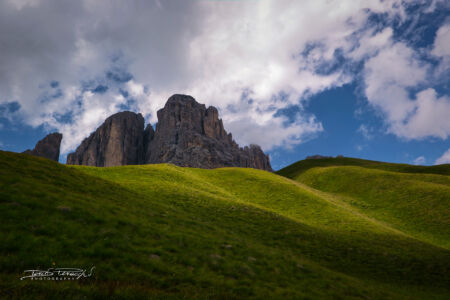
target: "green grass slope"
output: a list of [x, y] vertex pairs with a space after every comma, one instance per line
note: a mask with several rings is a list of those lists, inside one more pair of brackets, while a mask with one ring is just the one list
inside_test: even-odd
[[348, 158], [326, 158], [328, 159], [308, 160], [300, 161], [277, 172], [279, 174], [326, 193], [331, 193], [349, 205], [355, 210], [385, 223], [416, 238], [449, 249], [450, 247], [450, 165], [443, 165], [428, 167], [384, 163]]
[[290, 178], [295, 178], [303, 172], [315, 167], [340, 166], [357, 166], [372, 169], [376, 169], [395, 172], [408, 173], [417, 173], [421, 174], [424, 173], [433, 174], [450, 175], [450, 165], [422, 166], [410, 165], [406, 164], [388, 163], [354, 158], [342, 157], [337, 157], [335, 158], [312, 159], [306, 160], [302, 160], [292, 164], [276, 172], [278, 174]]
[[[250, 169], [230, 168], [211, 170], [181, 168], [170, 165], [129, 166], [109, 168], [71, 167], [27, 155], [0, 151], [0, 298], [52, 299], [90, 297], [109, 299], [118, 298], [214, 298], [315, 299], [319, 298], [356, 299], [364, 298], [379, 299], [444, 299], [449, 297], [450, 253], [446, 246], [445, 235], [418, 238], [421, 229], [431, 233], [445, 221], [425, 226], [428, 217], [414, 230], [403, 230], [402, 226], [365, 211], [338, 193], [334, 194], [271, 173]], [[94, 277], [77, 281], [19, 281], [25, 269], [35, 268], [46, 269], [53, 266], [90, 268], [96, 266]], [[437, 184], [445, 186], [446, 180], [440, 177]]]

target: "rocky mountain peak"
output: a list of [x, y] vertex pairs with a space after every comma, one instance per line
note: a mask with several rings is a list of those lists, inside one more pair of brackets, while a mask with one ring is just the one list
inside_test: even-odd
[[103, 124], [94, 132], [90, 136], [84, 140], [74, 153], [69, 154], [67, 158], [67, 164], [98, 166], [115, 166], [135, 164], [141, 164], [144, 160], [143, 135], [144, 127], [144, 120], [143, 115], [128, 111], [124, 111], [115, 114], [107, 118]]
[[213, 168], [230, 166], [256, 168], [272, 171], [269, 160], [259, 146], [253, 145], [241, 149], [233, 140], [231, 134], [227, 134], [225, 130], [217, 109], [211, 106], [207, 108], [204, 104], [200, 104], [192, 96], [176, 94], [169, 98], [164, 107], [157, 112], [158, 120], [155, 131], [149, 123], [144, 131], [144, 121], [142, 115], [129, 112], [118, 113], [108, 118], [91, 136], [84, 140], [74, 153], [70, 154], [66, 163], [101, 166], [108, 166], [130, 164], [172, 163], [179, 166], [183, 166], [203, 168]]
[[60, 146], [63, 135], [60, 133], [55, 132], [47, 135], [42, 140], [38, 141], [34, 149], [24, 151], [23, 153], [47, 158], [55, 161], [59, 161], [60, 150]]
[[205, 110], [206, 110], [205, 105], [197, 103], [193, 97], [185, 95], [176, 94], [170, 97], [163, 108], [157, 112], [158, 121], [156, 131], [157, 133], [159, 128], [162, 128], [173, 131], [178, 130], [192, 130], [201, 134], [203, 130], [203, 126], [202, 122]]

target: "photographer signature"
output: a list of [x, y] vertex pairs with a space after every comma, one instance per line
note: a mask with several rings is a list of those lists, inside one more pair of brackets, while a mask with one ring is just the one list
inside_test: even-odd
[[38, 279], [43, 280], [41, 279], [48, 280], [77, 280], [81, 278], [91, 277], [95, 268], [96, 267], [92, 267], [89, 273], [87, 273], [87, 269], [71, 268], [50, 268], [47, 270], [25, 270], [24, 273], [28, 273], [27, 275], [20, 278], [20, 280], [28, 279], [34, 280]]

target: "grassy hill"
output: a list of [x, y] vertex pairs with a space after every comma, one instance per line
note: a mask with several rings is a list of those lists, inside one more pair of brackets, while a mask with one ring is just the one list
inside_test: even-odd
[[361, 159], [344, 157], [337, 157], [335, 158], [311, 159], [298, 161], [276, 172], [278, 174], [290, 178], [294, 178], [304, 172], [312, 168], [318, 167], [337, 166], [356, 166], [365, 168], [404, 173], [410, 173], [450, 175], [450, 165], [448, 164], [431, 166], [424, 166], [381, 162]]
[[[422, 174], [410, 173], [407, 165], [396, 170], [361, 166], [302, 166], [279, 171], [281, 175], [295, 175], [289, 178], [259, 170], [236, 168], [208, 170], [175, 167], [168, 164], [103, 168], [66, 166], [42, 158], [0, 151], [0, 298], [52, 299], [90, 297], [109, 299], [116, 298], [203, 298], [226, 299], [234, 298], [309, 299], [325, 298], [350, 299], [430, 299], [449, 298], [450, 259], [448, 226], [449, 176], [428, 173], [448, 174], [448, 168], [435, 168]], [[77, 281], [19, 281], [25, 269], [44, 268], [54, 267], [96, 268], [94, 276]], [[393, 176], [396, 185], [383, 186], [384, 176]], [[341, 168], [347, 176], [356, 176], [353, 185], [342, 179]], [[375, 183], [391, 198], [379, 196]], [[421, 182], [415, 189], [407, 189], [410, 182]], [[423, 194], [414, 198], [417, 191]]]
[[384, 222], [397, 229], [413, 237], [432, 244], [450, 249], [450, 165], [443, 165], [427, 167], [385, 163], [349, 158], [326, 158], [328, 159], [308, 160], [300, 161], [277, 172], [278, 174], [292, 179], [307, 186], [324, 192], [331, 193], [353, 209], [368, 216]]

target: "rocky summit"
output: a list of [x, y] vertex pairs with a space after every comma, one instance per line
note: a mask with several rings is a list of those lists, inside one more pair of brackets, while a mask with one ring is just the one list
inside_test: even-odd
[[57, 161], [59, 160], [60, 148], [61, 141], [63, 137], [61, 133], [53, 133], [49, 134], [37, 143], [34, 149], [24, 151], [23, 153], [42, 157]]
[[181, 166], [204, 168], [234, 167], [248, 167], [266, 170], [271, 170], [269, 159], [263, 152], [259, 146], [253, 145], [249, 147], [241, 148], [233, 141], [232, 136], [225, 131], [222, 120], [218, 116], [217, 108], [211, 106], [207, 108], [203, 104], [199, 104], [193, 97], [185, 95], [174, 95], [168, 99], [164, 108], [157, 112], [158, 121], [153, 139], [149, 143], [147, 150], [147, 163], [171, 163]]
[[76, 165], [85, 165], [103, 167], [142, 164], [144, 161], [144, 138], [143, 134], [144, 128], [144, 119], [142, 115], [127, 111], [111, 115], [100, 127], [81, 143], [74, 153], [67, 155], [67, 164]]
[[234, 167], [247, 167], [272, 171], [269, 159], [258, 145], [252, 145], [241, 148], [233, 139], [231, 133], [227, 133], [215, 107], [199, 104], [193, 97], [185, 95], [173, 95], [168, 100], [164, 107], [157, 112], [158, 121], [155, 131], [149, 123], [144, 130], [144, 121], [142, 115], [129, 112], [121, 112], [110, 117], [93, 133], [81, 143], [74, 153], [68, 155], [67, 163], [72, 164], [98, 166], [111, 166], [137, 164], [170, 163], [180, 166], [203, 168]]

